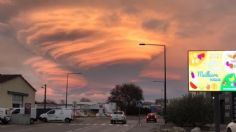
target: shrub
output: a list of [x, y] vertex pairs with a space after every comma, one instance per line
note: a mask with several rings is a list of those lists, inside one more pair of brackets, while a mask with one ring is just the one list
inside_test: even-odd
[[208, 123], [212, 123], [213, 119], [213, 107], [212, 103], [211, 98], [207, 98], [201, 95], [195, 95], [189, 94], [180, 98], [172, 99], [167, 107], [167, 113], [166, 117], [167, 121], [173, 122], [174, 123], [179, 126], [191, 126], [195, 127], [196, 126], [202, 126]]

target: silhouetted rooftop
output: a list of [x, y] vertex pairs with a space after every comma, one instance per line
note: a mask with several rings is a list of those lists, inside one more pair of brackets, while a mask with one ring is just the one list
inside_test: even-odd
[[21, 77], [21, 75], [17, 74], [13, 75], [3, 74], [5, 75], [1, 74], [0, 75], [0, 83], [2, 83], [13, 79], [19, 77]]
[[0, 74], [0, 83], [3, 83], [9, 81], [18, 77], [22, 78], [24, 82], [25, 81], [35, 92], [37, 90], [26, 80], [25, 79], [22, 75], [18, 74]]

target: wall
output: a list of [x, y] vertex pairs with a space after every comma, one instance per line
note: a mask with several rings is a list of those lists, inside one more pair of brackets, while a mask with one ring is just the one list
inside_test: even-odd
[[9, 108], [13, 107], [12, 106], [12, 95], [7, 93], [9, 92], [8, 91], [18, 92], [20, 93], [24, 93], [28, 94], [28, 96], [24, 96], [23, 103], [23, 104], [27, 103], [31, 103], [31, 106], [34, 107], [35, 105], [35, 91], [20, 77], [16, 77], [18, 78], [15, 78], [6, 82], [0, 84], [0, 107]]

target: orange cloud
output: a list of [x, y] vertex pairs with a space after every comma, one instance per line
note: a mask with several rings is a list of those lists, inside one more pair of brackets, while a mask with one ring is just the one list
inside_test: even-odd
[[9, 5], [13, 4], [12, 0], [0, 0], [0, 5]]
[[[59, 87], [59, 88], [63, 87], [64, 88], [66, 84], [67, 78], [67, 73], [71, 73], [70, 71], [65, 69], [61, 66], [53, 62], [54, 61], [47, 60], [41, 57], [33, 57], [25, 62], [25, 64], [30, 66], [32, 70], [34, 70], [38, 76], [40, 76], [44, 81], [45, 79], [45, 83], [49, 83], [49, 86], [56, 88]], [[69, 75], [69, 86], [72, 87], [84, 87], [87, 83], [85, 79], [82, 76], [78, 75]]]
[[[63, 87], [66, 77], [62, 77], [57, 73], [71, 72], [67, 67], [87, 70], [94, 69], [117, 63], [134, 63], [138, 66], [126, 73], [131, 75], [134, 69], [144, 66], [143, 71], [140, 72], [140, 77], [144, 77], [163, 78], [163, 68], [158, 66], [163, 66], [162, 60], [156, 59], [162, 63], [155, 63], [156, 56], [163, 55], [162, 48], [151, 46], [138, 46], [139, 42], [152, 43], [162, 43], [167, 45], [167, 78], [178, 80], [182, 77], [186, 80], [187, 50], [225, 50], [234, 49], [235, 45], [235, 33], [233, 29], [235, 28], [235, 11], [234, 2], [222, 1], [213, 2], [205, 1], [167, 1], [147, 0], [144, 5], [142, 1], [128, 1], [94, 0], [93, 2], [84, 0], [72, 1], [59, 0], [55, 1], [46, 1], [36, 0], [33, 2], [26, 0], [22, 1], [18, 0], [0, 0], [0, 38], [5, 46], [0, 45], [2, 50], [9, 45], [9, 49], [22, 46], [16, 46], [13, 44], [21, 44], [29, 49], [28, 54], [32, 54], [43, 57], [40, 59], [29, 59], [27, 64], [31, 66], [31, 69], [37, 71], [36, 75], [44, 78], [50, 82], [56, 82], [55, 87], [59, 83]], [[9, 68], [11, 72], [18, 71], [20, 62], [16, 61], [12, 63], [6, 63], [16, 58], [0, 61], [8, 67], [15, 64], [18, 69]], [[70, 82], [75, 85], [77, 80], [71, 76]], [[23, 56], [22, 52], [14, 52], [14, 54], [18, 54]], [[2, 52], [2, 56], [7, 55], [6, 52]], [[180, 86], [175, 86], [176, 88], [182, 87], [183, 81]], [[99, 85], [100, 91], [104, 90]], [[53, 93], [58, 94], [58, 89]], [[6, 37], [8, 39], [2, 39], [2, 36]], [[181, 94], [179, 91], [174, 94]], [[115, 75], [118, 71], [113, 71]], [[36, 80], [33, 76], [31, 80]], [[100, 84], [108, 83], [104, 81]], [[3, 73], [7, 70], [2, 69]], [[101, 93], [96, 96], [102, 96]], [[132, 80], [137, 82], [140, 80]], [[177, 85], [171, 83], [169, 85]], [[185, 92], [188, 92], [186, 87]], [[174, 95], [173, 90], [171, 94]]]
[[[39, 9], [28, 12], [21, 13], [15, 18], [10, 21], [11, 25], [16, 29], [17, 39], [28, 48], [41, 57], [30, 58], [26, 63], [50, 84], [54, 88], [51, 92], [54, 96], [63, 97], [64, 88], [66, 84], [66, 73], [71, 71], [61, 66], [67, 66], [78, 67], [86, 69], [102, 65], [109, 65], [119, 63], [129, 63], [138, 62], [151, 59], [162, 51], [162, 49], [150, 46], [139, 46], [138, 44], [142, 42], [158, 43], [166, 40], [168, 35], [163, 36], [160, 32], [153, 32], [147, 24], [152, 24], [152, 21], [148, 21], [144, 24], [142, 24], [142, 20], [146, 17], [145, 14], [140, 16], [131, 16], [127, 14], [119, 15], [110, 14], [106, 9], [86, 8], [81, 7], [81, 9], [70, 7], [57, 8], [56, 7], [49, 9]], [[98, 86], [97, 90], [93, 90], [87, 89], [81, 93], [77, 92], [76, 95], [70, 95], [70, 100], [76, 100], [77, 96], [84, 97], [88, 96], [92, 99], [106, 100], [109, 93], [103, 93], [104, 89]], [[81, 88], [87, 84], [86, 79], [70, 76], [69, 81], [69, 87], [76, 87]], [[143, 26], [147, 26], [147, 30], [151, 30], [148, 33]], [[51, 59], [44, 59], [45, 56]], [[161, 20], [164, 16], [159, 16]]]
[[[105, 10], [93, 8], [74, 8], [72, 7], [68, 8], [43, 9], [36, 10], [26, 13], [21, 13], [14, 19], [11, 22], [16, 29], [18, 39], [29, 48], [33, 49], [36, 53], [49, 55], [56, 60], [61, 59], [67, 62], [72, 62], [74, 65], [87, 68], [104, 64], [109, 64], [145, 60], [150, 60], [152, 56], [158, 54], [161, 50], [151, 47], [142, 47], [138, 46], [138, 43], [143, 42], [158, 42], [163, 41], [167, 38], [162, 39], [162, 35], [151, 32], [146, 32], [140, 24], [140, 19], [145, 16], [140, 17], [136, 16], [130, 16], [126, 14], [114, 16], [113, 17]], [[156, 39], [157, 34], [160, 37]], [[14, 26], [15, 25], [24, 25], [22, 26]], [[112, 23], [108, 22], [112, 20]]]

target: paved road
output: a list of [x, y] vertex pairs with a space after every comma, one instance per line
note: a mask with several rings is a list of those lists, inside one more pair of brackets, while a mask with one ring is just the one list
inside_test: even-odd
[[145, 123], [144, 117], [141, 123], [141, 127], [138, 123], [137, 117], [128, 117], [127, 124], [110, 124], [110, 118], [102, 118], [90, 117], [88, 118], [81, 118], [74, 121], [69, 124], [55, 122], [51, 123], [37, 123], [33, 125], [11, 125], [13, 124], [7, 125], [0, 125], [0, 131], [3, 132], [145, 132], [153, 132], [155, 128], [159, 125], [155, 123]]

